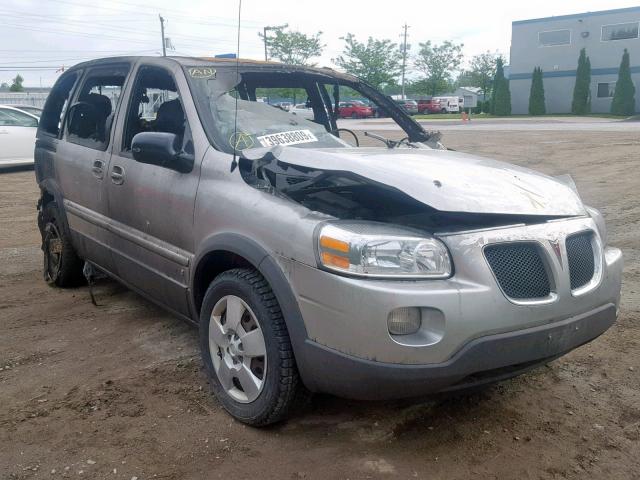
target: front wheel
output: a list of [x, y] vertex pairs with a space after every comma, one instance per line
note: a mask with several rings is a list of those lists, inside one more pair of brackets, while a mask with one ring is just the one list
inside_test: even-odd
[[300, 382], [291, 344], [283, 316], [276, 298], [268, 283], [260, 273], [252, 269], [233, 269], [219, 275], [211, 284], [206, 292], [200, 317], [200, 345], [205, 368], [210, 378], [213, 392], [226, 410], [237, 419], [244, 423], [255, 426], [263, 426], [283, 420], [293, 405], [298, 393], [304, 388]]

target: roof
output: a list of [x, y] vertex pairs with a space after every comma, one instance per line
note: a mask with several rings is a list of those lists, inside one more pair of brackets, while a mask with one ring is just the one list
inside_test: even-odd
[[122, 62], [132, 63], [142, 60], [151, 60], [156, 61], [176, 62], [184, 66], [194, 66], [203, 65], [218, 67], [235, 67], [236, 63], [240, 69], [254, 68], [270, 70], [283, 70], [289, 72], [302, 72], [323, 75], [328, 75], [352, 81], [357, 80], [354, 76], [340, 72], [327, 67], [315, 67], [292, 65], [277, 62], [248, 59], [232, 59], [226, 58], [204, 57], [169, 56], [165, 57], [153, 56], [122, 56], [120, 57], [109, 57], [91, 60], [86, 62], [79, 63], [67, 69], [67, 72], [82, 68]]
[[514, 21], [513, 20], [512, 25], [516, 25], [532, 23], [573, 19], [582, 18], [590, 16], [596, 16], [627, 13], [640, 13], [640, 6], [632, 7], [606, 10], [591, 12], [586, 12], [582, 13], [547, 17]]
[[458, 87], [457, 91], [458, 90], [463, 90], [476, 95], [479, 95], [483, 93], [482, 89], [479, 87]]

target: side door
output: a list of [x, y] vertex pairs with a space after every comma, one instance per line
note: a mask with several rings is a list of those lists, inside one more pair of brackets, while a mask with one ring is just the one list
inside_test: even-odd
[[108, 247], [107, 237], [108, 221], [108, 206], [105, 177], [108, 167], [111, 151], [111, 138], [113, 121], [119, 106], [123, 88], [130, 69], [127, 63], [93, 67], [86, 71], [68, 110], [65, 121], [63, 140], [57, 143], [55, 168], [56, 176], [62, 192], [64, 207], [74, 243], [81, 256], [110, 272], [114, 270], [113, 260]]
[[38, 122], [37, 118], [31, 115], [9, 108], [0, 108], [0, 165], [24, 164], [33, 162], [34, 145]]
[[[181, 68], [152, 63], [140, 65], [127, 95], [128, 101], [118, 119], [123, 125], [115, 139], [112, 159], [107, 177], [110, 215], [113, 237], [111, 241], [118, 276], [127, 284], [178, 314], [189, 316], [188, 286], [190, 265], [194, 249], [193, 226], [193, 213], [199, 177], [199, 163], [193, 160], [202, 158], [204, 151], [195, 152], [189, 122], [185, 113], [185, 100], [189, 100], [191, 111], [195, 112]], [[140, 132], [162, 132], [175, 134], [183, 157], [188, 158], [190, 171], [183, 173], [168, 167], [137, 162], [133, 157], [131, 146], [133, 137]]]

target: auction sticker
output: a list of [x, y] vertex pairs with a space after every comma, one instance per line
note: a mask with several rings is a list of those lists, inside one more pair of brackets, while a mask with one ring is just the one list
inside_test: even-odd
[[216, 79], [216, 69], [207, 67], [192, 67], [188, 69], [188, 71], [190, 76], [194, 78], [201, 79]]
[[263, 147], [270, 147], [280, 145], [291, 145], [315, 142], [319, 140], [315, 136], [310, 130], [306, 129], [304, 130], [298, 130], [275, 133], [257, 137], [257, 139]]

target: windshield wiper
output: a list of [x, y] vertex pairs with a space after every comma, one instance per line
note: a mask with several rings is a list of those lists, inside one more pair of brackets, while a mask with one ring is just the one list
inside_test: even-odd
[[411, 144], [406, 137], [398, 141], [392, 140], [376, 134], [365, 131], [364, 134], [365, 136], [373, 138], [382, 142], [388, 147], [386, 148], [392, 149], [397, 147], [404, 143], [405, 144], [414, 148], [416, 147]]

